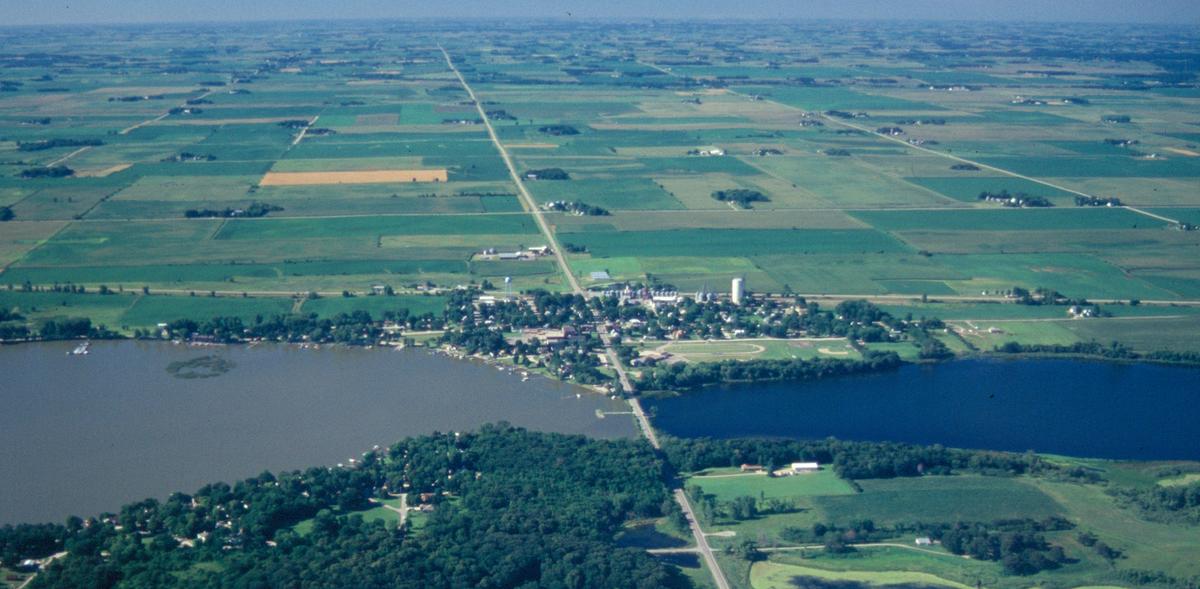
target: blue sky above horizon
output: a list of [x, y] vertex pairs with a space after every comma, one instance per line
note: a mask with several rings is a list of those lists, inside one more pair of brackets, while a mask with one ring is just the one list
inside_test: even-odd
[[539, 17], [594, 19], [599, 18], [796, 19], [970, 20], [1001, 21], [1140, 23], [1163, 23], [1200, 25], [1200, 3], [1195, 0], [1056, 0], [604, 0], [453, 0], [442, 2], [399, 0], [0, 0], [3, 25], [242, 21], [317, 19], [389, 19], [450, 17], [502, 18]]

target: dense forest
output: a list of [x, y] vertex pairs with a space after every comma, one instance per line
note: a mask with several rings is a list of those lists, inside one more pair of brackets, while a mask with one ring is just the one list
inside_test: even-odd
[[[401, 441], [387, 450], [366, 454], [356, 468], [313, 468], [302, 472], [268, 473], [232, 485], [212, 484], [191, 495], [176, 493], [163, 503], [152, 499], [124, 506], [120, 512], [82, 520], [75, 517], [64, 526], [0, 527], [0, 553], [6, 562], [64, 551], [70, 553], [37, 577], [30, 588], [187, 587], [395, 587], [407, 588], [496, 587], [668, 588], [689, 586], [687, 580], [638, 548], [618, 548], [613, 539], [625, 520], [658, 515], [673, 505], [666, 490], [663, 463], [641, 441], [595, 441], [583, 437], [528, 432], [501, 424], [465, 434], [440, 434]], [[367, 499], [400, 490], [425, 494], [436, 507], [419, 531], [367, 521], [353, 513], [371, 505]], [[292, 526], [308, 519], [312, 530], [301, 534]]]

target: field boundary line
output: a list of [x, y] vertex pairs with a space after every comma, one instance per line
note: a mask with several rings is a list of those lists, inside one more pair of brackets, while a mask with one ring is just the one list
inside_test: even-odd
[[[170, 115], [170, 111], [167, 112], [150, 119], [137, 123], [118, 132], [118, 135], [125, 135], [139, 128], [162, 120], [166, 118]], [[201, 100], [215, 93], [215, 90], [209, 89], [193, 99], [187, 99], [184, 103], [175, 105], [178, 107], [182, 107], [187, 106], [187, 100]]]
[[13, 265], [23, 260], [28, 256], [52, 240], [69, 227], [78, 221], [68, 220], [54, 232], [42, 239], [38, 240], [37, 244], [26, 251], [19, 256], [0, 266], [0, 275], [2, 275]]
[[[908, 148], [952, 160], [973, 165], [1009, 176], [1029, 181], [1084, 197], [1095, 198], [1092, 194], [1069, 188], [1044, 180], [1011, 171], [1006, 169], [947, 153], [912, 144], [907, 141], [878, 132], [822, 113], [821, 117], [829, 122], [857, 130], [884, 140], [902, 145]], [[1122, 205], [1120, 207], [1142, 215], [1172, 223], [1179, 224], [1177, 220], [1158, 215], [1129, 205]], [[674, 77], [688, 79], [686, 77], [652, 63], [639, 60], [637, 62]], [[760, 98], [765, 101], [786, 108], [803, 112], [810, 112], [805, 109], [766, 98]], [[731, 94], [747, 97], [744, 93], [725, 88]]]

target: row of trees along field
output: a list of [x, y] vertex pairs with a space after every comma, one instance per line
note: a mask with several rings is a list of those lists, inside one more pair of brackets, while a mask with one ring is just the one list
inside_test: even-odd
[[1021, 454], [948, 448], [937, 446], [922, 446], [892, 442], [860, 442], [831, 439], [819, 440], [790, 440], [751, 438], [722, 440], [703, 438], [683, 438], [665, 437], [663, 447], [668, 463], [683, 472], [696, 472], [710, 468], [738, 466], [742, 464], [783, 465], [798, 461], [809, 461], [831, 466], [838, 476], [847, 479], [870, 479], [970, 473], [1003, 476], [1027, 474], [1091, 482], [1098, 480], [1095, 472], [1081, 467], [1067, 466], [1045, 460], [1033, 453]]
[[1192, 483], [1148, 488], [1116, 488], [1111, 493], [1123, 504], [1136, 508], [1149, 519], [1156, 521], [1185, 523], [1194, 525], [1200, 523], [1200, 481]]
[[[0, 527], [0, 553], [6, 563], [65, 550], [70, 553], [37, 576], [30, 588], [248, 587], [396, 587], [400, 588], [519, 587], [672, 588], [690, 585], [675, 569], [662, 565], [640, 548], [619, 548], [612, 539], [629, 519], [659, 516], [673, 506], [664, 483], [664, 466], [648, 445], [631, 440], [601, 441], [578, 436], [527, 432], [501, 424], [465, 434], [442, 434], [406, 439], [384, 451], [366, 454], [358, 468], [313, 468], [302, 472], [268, 473], [232, 485], [211, 484], [190, 495], [176, 493], [163, 503], [152, 499], [127, 505], [117, 513], [51, 526]], [[382, 521], [367, 521], [353, 512], [372, 506], [367, 500], [400, 490], [431, 494], [436, 507], [421, 530], [389, 529]], [[312, 531], [300, 534], [292, 526], [309, 520]], [[181, 538], [194, 544], [181, 547]]]
[[723, 383], [814, 380], [824, 378], [897, 369], [903, 362], [895, 352], [868, 351], [864, 352], [862, 360], [850, 360], [819, 358], [811, 359], [785, 359], [729, 360], [705, 363], [677, 363], [658, 366], [644, 371], [638, 382], [638, 389], [652, 391], [693, 389], [704, 386]]

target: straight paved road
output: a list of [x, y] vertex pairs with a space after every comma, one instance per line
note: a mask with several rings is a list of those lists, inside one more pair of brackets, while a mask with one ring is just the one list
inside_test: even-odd
[[[560, 268], [565, 275], [573, 292], [586, 296], [566, 261], [555, 237], [545, 220], [541, 211], [523, 183], [508, 153], [495, 132], [481, 103], [445, 49], [439, 45], [446, 62], [470, 97], [483, 121], [490, 138], [503, 159], [512, 180], [516, 185], [524, 207], [532, 213], [549, 246], [553, 251]], [[674, 498], [686, 515], [697, 544], [709, 568], [718, 589], [729, 589], [728, 583], [714, 557], [686, 496], [681, 489], [674, 489]], [[623, 391], [628, 395], [635, 391], [613, 346], [611, 338], [607, 333], [600, 333], [610, 365], [616, 371]], [[629, 403], [647, 440], [657, 450], [661, 447], [650, 424], [637, 399], [630, 395]]]

